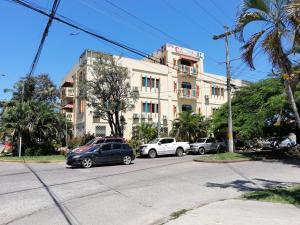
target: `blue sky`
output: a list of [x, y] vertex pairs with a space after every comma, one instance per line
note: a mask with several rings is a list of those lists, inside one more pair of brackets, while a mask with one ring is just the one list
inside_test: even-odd
[[[152, 29], [115, 8], [103, 0], [62, 0], [57, 12], [87, 27], [91, 28], [98, 33], [110, 38], [124, 43], [147, 53], [151, 53], [165, 43], [172, 43], [204, 52], [205, 56], [204, 69], [207, 72], [225, 75], [225, 54], [224, 41], [220, 40], [216, 41], [212, 40], [212, 35], [222, 33], [223, 29], [222, 24], [233, 26], [236, 12], [242, 1], [238, 0], [157, 0], [109, 0], [115, 4], [163, 31], [180, 42], [175, 41]], [[47, 22], [47, 18], [20, 6], [1, 0], [0, 5], [0, 60], [0, 74], [5, 74], [5, 77], [0, 76], [0, 99], [8, 98], [10, 94], [4, 94], [3, 89], [12, 87], [14, 83], [28, 72], [39, 43], [44, 28]], [[137, 58], [139, 57], [110, 45], [81, 32], [75, 36], [69, 34], [79, 32], [55, 21], [54, 21], [43, 49], [35, 74], [48, 73], [53, 81], [58, 84], [77, 61], [84, 49], [92, 49]], [[256, 71], [252, 71], [240, 60], [232, 61], [232, 71], [233, 77], [252, 81], [263, 79], [271, 68], [264, 55], [260, 52], [255, 59]], [[240, 43], [232, 37], [230, 43], [230, 59], [240, 58]], [[54, 0], [29, 0], [43, 7], [50, 9]]]

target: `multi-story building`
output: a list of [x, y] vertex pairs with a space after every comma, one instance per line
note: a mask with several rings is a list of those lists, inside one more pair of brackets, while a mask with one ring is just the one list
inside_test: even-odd
[[[126, 127], [124, 134], [126, 138], [130, 138], [135, 130], [136, 125], [142, 122], [157, 124], [159, 115], [161, 119], [161, 132], [168, 133], [171, 129], [173, 120], [177, 117], [180, 112], [190, 110], [208, 117], [210, 117], [216, 109], [226, 102], [227, 94], [225, 77], [204, 72], [204, 54], [200, 52], [169, 44], [166, 44], [157, 51], [152, 54], [153, 58], [157, 59], [158, 63], [145, 59], [141, 60], [123, 57], [120, 62], [122, 66], [127, 67], [129, 72], [129, 82], [132, 88], [139, 91], [139, 98], [135, 105], [134, 109], [125, 113]], [[103, 136], [110, 135], [110, 129], [106, 121], [94, 116], [84, 100], [78, 97], [78, 84], [81, 80], [93, 78], [88, 69], [91, 66], [97, 52], [89, 50], [85, 50], [79, 58], [79, 63], [75, 65], [65, 78], [61, 85], [62, 109], [74, 124], [74, 135], [78, 136], [89, 132], [98, 136]], [[241, 80], [232, 80], [232, 85], [236, 88], [244, 86], [248, 83]]]

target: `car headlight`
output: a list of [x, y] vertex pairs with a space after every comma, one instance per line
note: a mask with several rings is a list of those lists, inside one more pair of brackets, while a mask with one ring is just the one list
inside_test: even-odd
[[77, 155], [73, 156], [73, 159], [77, 159], [81, 157], [81, 155]]

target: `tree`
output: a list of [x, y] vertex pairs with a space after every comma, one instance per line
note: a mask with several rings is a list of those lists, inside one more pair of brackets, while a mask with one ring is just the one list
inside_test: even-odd
[[[236, 91], [232, 100], [233, 126], [238, 138], [243, 139], [248, 139], [272, 136], [276, 133], [276, 135], [283, 135], [287, 134], [297, 127], [292, 117], [292, 113], [284, 94], [284, 86], [279, 78], [269, 78], [242, 88], [238, 91]], [[214, 132], [219, 132], [223, 130], [226, 130], [228, 110], [225, 104], [213, 114], [212, 125]], [[299, 90], [297, 89], [295, 93], [297, 104], [300, 105]]]
[[[254, 70], [253, 55], [255, 47], [259, 45], [269, 58], [273, 66], [282, 72], [283, 74], [285, 90], [287, 94], [290, 106], [292, 108], [295, 119], [299, 129], [300, 127], [300, 118], [294, 97], [294, 93], [299, 79], [299, 73], [295, 73], [292, 68], [292, 57], [295, 58], [295, 54], [299, 53], [300, 35], [299, 4], [299, 0], [244, 0], [243, 7], [239, 13], [235, 30], [238, 31], [240, 40], [245, 43], [242, 47], [242, 57], [247, 64]], [[250, 24], [254, 24], [256, 28], [261, 28], [259, 31], [255, 33], [245, 42], [244, 37], [245, 28]]]
[[93, 114], [108, 122], [111, 130], [111, 134], [115, 136], [123, 136], [123, 132], [125, 124], [120, 120], [121, 114], [134, 108], [134, 104], [138, 96], [138, 92], [132, 90], [128, 81], [128, 69], [122, 66], [121, 67], [120, 59], [110, 55], [98, 53], [94, 63], [89, 67], [92, 77], [83, 82], [80, 86], [80, 95], [86, 99], [89, 107], [91, 107]]
[[[1, 102], [0, 107], [2, 108], [1, 113], [1, 126], [3, 131], [12, 131], [13, 137], [14, 140], [18, 139], [20, 150], [21, 148], [21, 144], [23, 141], [23, 149], [39, 145], [43, 145], [47, 147], [52, 147], [55, 142], [60, 144], [66, 132], [66, 127], [67, 122], [65, 116], [58, 111], [58, 91], [56, 87], [49, 78], [48, 75], [40, 75], [38, 76], [27, 76], [23, 79], [17, 82], [14, 87], [12, 99], [7, 102]], [[67, 127], [70, 129], [71, 125], [70, 123]]]
[[195, 141], [196, 138], [207, 135], [209, 128], [209, 122], [205, 117], [198, 114], [194, 113], [191, 111], [187, 111], [180, 113], [178, 118], [176, 118], [173, 122], [173, 127], [170, 133], [171, 135], [175, 137], [179, 140], [188, 141], [193, 142], [191, 141]]
[[140, 140], [145, 143], [147, 143], [151, 140], [155, 139], [157, 136], [157, 129], [154, 125], [153, 123], [142, 123], [137, 126], [137, 137], [135, 137], [135, 138]]

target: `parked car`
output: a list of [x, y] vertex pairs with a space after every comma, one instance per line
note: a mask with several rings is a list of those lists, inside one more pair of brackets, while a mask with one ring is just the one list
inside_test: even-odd
[[179, 156], [183, 156], [184, 152], [186, 152], [190, 147], [188, 143], [189, 142], [178, 142], [173, 138], [158, 138], [151, 141], [147, 144], [141, 145], [139, 148], [140, 154], [143, 156], [147, 155], [151, 158], [155, 158], [158, 155], [166, 155], [170, 154]]
[[125, 143], [125, 139], [120, 137], [98, 137], [91, 140], [84, 145], [78, 147], [70, 151], [75, 152], [77, 152], [78, 153], [87, 151], [91, 147], [95, 145], [99, 145], [99, 144], [112, 142]]
[[114, 142], [112, 143], [106, 143], [95, 145], [91, 147], [86, 151], [82, 152], [72, 152], [67, 155], [67, 165], [74, 166], [81, 166], [85, 168], [89, 168], [93, 166], [93, 165], [109, 163], [122, 163], [128, 166], [136, 158], [131, 147], [127, 144], [123, 143], [118, 143]]
[[199, 138], [196, 142], [191, 144], [189, 149], [188, 152], [198, 153], [202, 155], [210, 151], [215, 151], [220, 150], [225, 148], [226, 146], [224, 139], [217, 138], [217, 139], [213, 137], [207, 137], [205, 138]]
[[288, 149], [293, 147], [297, 144], [289, 138], [287, 137], [278, 138], [276, 137], [272, 137], [262, 142], [262, 148], [265, 149], [277, 150], [280, 149]]

